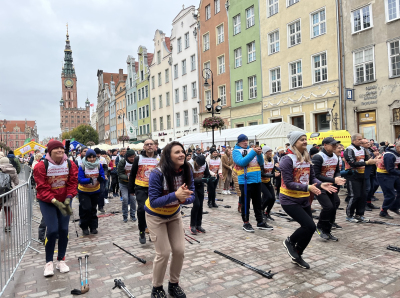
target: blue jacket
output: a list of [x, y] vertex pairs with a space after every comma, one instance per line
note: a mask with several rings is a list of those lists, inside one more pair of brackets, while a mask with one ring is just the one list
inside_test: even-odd
[[85, 189], [85, 185], [91, 183], [90, 178], [85, 177], [85, 173], [81, 166], [80, 165], [78, 172], [78, 190], [79, 192], [92, 193], [97, 193], [101, 191], [101, 182], [105, 180], [105, 178], [104, 171], [102, 166], [99, 167], [99, 174], [98, 178], [97, 178], [100, 183], [100, 187], [97, 190], [93, 191], [88, 191], [86, 187]]
[[[398, 167], [396, 169], [395, 165], [396, 157], [400, 157], [400, 156], [395, 149], [387, 149], [385, 154], [384, 155], [383, 159], [385, 168], [389, 174], [397, 176], [400, 176], [400, 171]], [[386, 153], [389, 152], [391, 153]]]
[[[245, 167], [247, 171], [247, 184], [261, 183], [261, 167], [264, 163], [263, 155], [257, 155], [257, 153], [253, 150], [248, 147], [244, 149], [237, 145], [236, 144], [232, 153], [233, 159], [235, 166], [235, 170], [237, 174], [238, 178], [238, 183], [242, 185], [245, 183], [244, 171]], [[243, 151], [247, 149], [247, 155], [243, 156]]]

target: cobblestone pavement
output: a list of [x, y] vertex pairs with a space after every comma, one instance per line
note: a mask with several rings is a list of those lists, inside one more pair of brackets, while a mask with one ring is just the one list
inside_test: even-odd
[[[400, 297], [400, 253], [387, 250], [389, 244], [400, 246], [400, 227], [364, 223], [352, 224], [345, 221], [345, 210], [338, 210], [337, 222], [344, 228], [333, 233], [339, 238], [339, 242], [325, 242], [315, 234], [303, 257], [311, 266], [311, 270], [304, 270], [292, 264], [281, 243], [299, 224], [275, 217], [273, 232], [257, 230], [254, 234], [243, 232], [240, 214], [237, 211], [237, 197], [233, 195], [217, 195], [224, 200], [218, 203], [232, 206], [232, 208], [209, 209], [205, 201], [204, 210], [210, 212], [203, 217], [206, 234], [195, 236], [201, 243], [191, 244], [187, 243], [184, 265], [181, 276], [181, 284], [188, 297], [321, 297], [331, 298], [336, 297], [352, 298], [358, 297], [373, 298]], [[99, 234], [76, 238], [74, 231], [74, 224], [70, 222], [70, 239], [67, 251], [67, 262], [70, 267], [70, 273], [60, 274], [57, 270], [52, 278], [43, 278], [44, 255], [28, 251], [3, 297], [72, 297], [71, 290], [79, 287], [79, 269], [77, 257], [89, 254], [89, 277], [90, 291], [80, 297], [127, 297], [120, 289], [112, 290], [114, 278], [121, 278], [136, 298], [150, 297], [154, 249], [151, 241], [143, 245], [139, 244], [137, 223], [131, 222], [123, 223], [121, 213], [112, 216], [99, 218]], [[215, 249], [258, 268], [278, 273], [271, 279], [267, 279], [214, 253]], [[113, 242], [148, 261], [143, 265], [124, 252], [113, 246]], [[119, 198], [115, 198], [105, 207], [106, 211], [120, 210], [121, 204]], [[370, 218], [379, 220], [378, 210], [365, 213]], [[396, 218], [390, 222], [400, 223], [400, 216], [393, 214]], [[189, 217], [184, 217], [185, 228], [189, 226]], [[34, 243], [33, 246], [44, 252], [44, 247]], [[282, 208], [275, 203], [273, 211], [278, 211]], [[74, 208], [78, 216], [77, 203], [74, 199]], [[251, 223], [255, 224], [254, 216], [251, 210]], [[39, 215], [38, 207], [34, 207], [34, 214]], [[342, 202], [341, 207], [345, 207], [344, 196], [341, 196]], [[320, 205], [314, 202], [313, 208], [319, 209]], [[164, 285], [168, 284], [168, 269]], [[185, 213], [190, 214], [190, 209], [182, 209]], [[382, 202], [382, 194], [379, 198], [378, 204]], [[34, 233], [38, 229], [34, 223]]]

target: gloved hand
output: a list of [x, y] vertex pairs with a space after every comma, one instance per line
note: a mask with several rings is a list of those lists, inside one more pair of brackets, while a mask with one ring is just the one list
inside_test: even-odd
[[90, 182], [93, 186], [94, 185], [93, 178], [90, 178]]
[[97, 182], [98, 180], [101, 184], [104, 180], [103, 178], [100, 174], [97, 178]]
[[63, 216], [67, 216], [66, 206], [64, 205], [65, 204], [59, 201], [54, 198], [53, 200], [52, 198], [52, 203], [59, 209]]
[[64, 200], [64, 204], [66, 207], [66, 212], [68, 215], [72, 215], [73, 213], [73, 211], [70, 205], [71, 198], [70, 200], [70, 198], [66, 198], [65, 202]]

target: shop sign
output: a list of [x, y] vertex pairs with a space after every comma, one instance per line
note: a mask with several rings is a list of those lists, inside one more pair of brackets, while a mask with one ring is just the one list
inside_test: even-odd
[[370, 111], [372, 112], [364, 112], [358, 113], [359, 121], [361, 123], [372, 122], [376, 122], [376, 112], [374, 111]]

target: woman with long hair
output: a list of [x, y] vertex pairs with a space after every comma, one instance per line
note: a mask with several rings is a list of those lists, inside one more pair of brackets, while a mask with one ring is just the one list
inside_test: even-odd
[[310, 265], [302, 259], [302, 255], [311, 240], [313, 235], [316, 230], [316, 226], [313, 220], [309, 200], [310, 192], [319, 195], [322, 189], [330, 193], [338, 191], [331, 183], [321, 183], [315, 176], [310, 157], [307, 151], [307, 137], [305, 133], [298, 131], [292, 131], [288, 136], [289, 142], [291, 147], [287, 149], [287, 154], [280, 161], [280, 167], [282, 178], [282, 183], [279, 197], [283, 210], [296, 221], [300, 224], [299, 228], [282, 243], [292, 259], [292, 263], [296, 264], [302, 268], [309, 269]]
[[179, 284], [180, 273], [183, 265], [185, 244], [183, 223], [180, 211], [180, 204], [190, 204], [195, 200], [194, 189], [193, 171], [191, 166], [186, 160], [185, 150], [182, 144], [178, 142], [171, 142], [163, 149], [159, 165], [150, 173], [148, 198], [145, 203], [146, 221], [150, 233], [150, 237], [155, 246], [156, 254], [153, 264], [153, 287], [151, 295], [152, 298], [162, 298], [166, 296], [163, 286], [163, 282], [170, 254], [172, 250], [172, 256], [170, 266], [170, 279], [168, 287], [168, 292], [172, 297], [181, 298], [187, 298]]
[[271, 210], [275, 202], [275, 195], [274, 188], [272, 184], [272, 177], [277, 177], [281, 174], [279, 172], [275, 172], [275, 165], [274, 161], [272, 157], [272, 149], [268, 146], [264, 145], [262, 149], [264, 156], [264, 162], [263, 166], [261, 170], [261, 178], [262, 182], [261, 186], [262, 196], [262, 209], [267, 220], [275, 221], [270, 215]]

